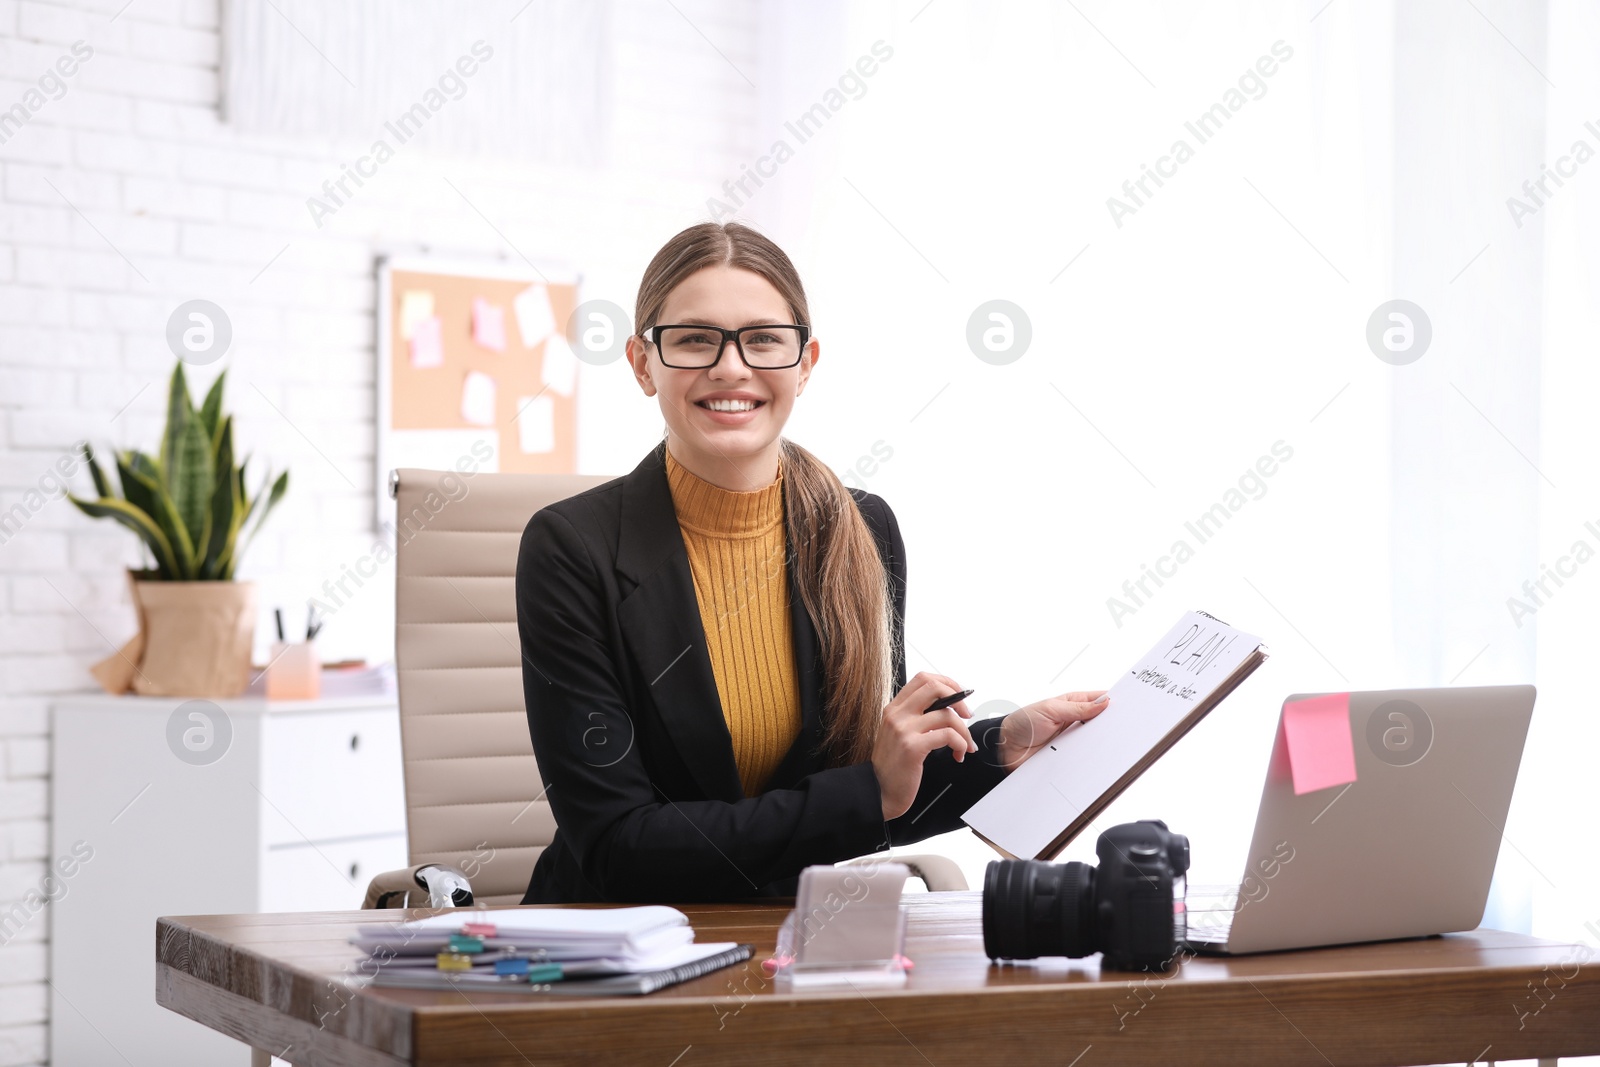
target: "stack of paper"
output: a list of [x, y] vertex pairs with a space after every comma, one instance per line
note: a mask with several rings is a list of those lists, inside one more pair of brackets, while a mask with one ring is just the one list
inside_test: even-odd
[[647, 993], [749, 958], [754, 946], [740, 943], [696, 943], [685, 913], [663, 905], [598, 909], [540, 908], [460, 909], [398, 924], [364, 924], [349, 941], [369, 954], [352, 969], [371, 978], [374, 985], [419, 988], [459, 988], [586, 995]]
[[324, 664], [321, 678], [320, 695], [325, 698], [355, 697], [396, 694], [397, 690], [394, 664], [390, 661], [370, 666], [364, 662], [356, 661], [346, 663]]

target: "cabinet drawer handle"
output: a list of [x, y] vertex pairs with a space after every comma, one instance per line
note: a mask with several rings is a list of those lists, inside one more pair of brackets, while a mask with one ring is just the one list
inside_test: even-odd
[[350, 878], [353, 882], [358, 878], [359, 866], [358, 862], [352, 862], [350, 866]]
[[350, 739], [349, 746], [352, 751], [357, 751], [359, 744], [359, 734], [352, 734]]

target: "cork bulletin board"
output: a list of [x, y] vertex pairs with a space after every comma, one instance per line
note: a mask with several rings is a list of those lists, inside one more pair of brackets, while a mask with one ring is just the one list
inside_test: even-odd
[[379, 262], [377, 443], [378, 525], [387, 518], [389, 472], [402, 466], [449, 471], [468, 461], [474, 471], [576, 473], [577, 362], [566, 329], [579, 300], [579, 277], [569, 270], [490, 263], [456, 263], [423, 258], [390, 258]]

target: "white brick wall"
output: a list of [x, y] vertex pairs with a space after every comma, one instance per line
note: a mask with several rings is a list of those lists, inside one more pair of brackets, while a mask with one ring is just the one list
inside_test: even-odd
[[[153, 447], [163, 415], [164, 383], [174, 361], [164, 342], [165, 319], [180, 301], [202, 296], [223, 305], [234, 322], [227, 397], [245, 448], [293, 476], [291, 496], [245, 561], [245, 576], [263, 583], [263, 603], [299, 604], [372, 542], [375, 255], [425, 249], [455, 256], [516, 258], [513, 250], [444, 181], [454, 182], [523, 253], [582, 269], [592, 294], [629, 306], [640, 268], [667, 235], [704, 215], [706, 198], [751, 155], [759, 109], [752, 90], [696, 32], [695, 25], [744, 70], [755, 70], [758, 6], [726, 0], [678, 0], [676, 5], [617, 0], [614, 7], [612, 164], [596, 172], [427, 156], [408, 147], [319, 231], [304, 201], [367, 145], [239, 136], [218, 119], [219, 0], [0, 0], [0, 110], [9, 108], [78, 40], [94, 47], [60, 99], [51, 100], [0, 148], [0, 514], [17, 505], [79, 438], [103, 447]], [[130, 535], [86, 519], [55, 495], [0, 547], [0, 906], [20, 898], [45, 875], [48, 857], [49, 703], [53, 695], [91, 687], [87, 668], [133, 631], [121, 568], [138, 559]], [[0, 1067], [47, 1062], [46, 916], [40, 915], [0, 948]], [[388, 657], [391, 587], [372, 582], [326, 631], [328, 653]], [[585, 440], [635, 439], [616, 455], [641, 454], [660, 429], [635, 406], [608, 426], [603, 403], [585, 407]], [[663, 41], [695, 62], [652, 63]], [[205, 389], [216, 367], [191, 372], [192, 387]]]

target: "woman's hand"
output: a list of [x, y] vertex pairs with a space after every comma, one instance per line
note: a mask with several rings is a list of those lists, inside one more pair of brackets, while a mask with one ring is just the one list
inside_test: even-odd
[[924, 760], [929, 753], [941, 747], [950, 747], [959, 763], [967, 753], [978, 751], [965, 722], [972, 714], [963, 699], [947, 709], [924, 714], [924, 709], [942, 698], [961, 691], [962, 687], [946, 676], [919, 671], [884, 708], [871, 759], [880, 787], [884, 819], [888, 821], [905, 813], [913, 803], [920, 786]]
[[996, 751], [1000, 766], [1009, 772], [1043, 748], [1071, 723], [1090, 719], [1096, 716], [1109, 705], [1105, 690], [1067, 693], [1031, 704], [1007, 715], [1003, 723]]

